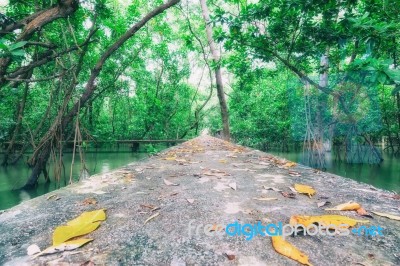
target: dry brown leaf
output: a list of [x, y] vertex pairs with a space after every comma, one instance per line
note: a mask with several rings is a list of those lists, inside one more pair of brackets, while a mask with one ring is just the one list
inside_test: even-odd
[[127, 173], [129, 174], [125, 174], [124, 177], [124, 181], [126, 182], [130, 182], [134, 179], [134, 175], [131, 173]]
[[271, 187], [264, 186], [262, 187], [266, 190], [272, 190], [277, 192], [281, 192], [283, 190], [277, 189], [279, 188]]
[[150, 221], [151, 220], [158, 216], [159, 216], [160, 213], [158, 212], [154, 214], [147, 219], [146, 220], [144, 223], [144, 225]]
[[89, 260], [90, 261], [87, 261], [81, 264], [80, 266], [95, 266], [95, 263], [93, 261]]
[[84, 205], [92, 205], [97, 204], [97, 200], [94, 198], [87, 198], [81, 203]]
[[78, 239], [76, 240], [72, 240], [61, 243], [57, 245], [54, 245], [50, 247], [35, 255], [35, 257], [41, 256], [43, 255], [52, 254], [60, 252], [73, 250], [78, 248], [94, 240], [92, 239]]
[[174, 183], [165, 179], [164, 178], [164, 183], [168, 186], [179, 186], [179, 184]]
[[263, 197], [259, 198], [252, 198], [255, 200], [264, 201], [268, 201], [277, 200], [277, 198], [272, 198]]
[[142, 168], [135, 168], [135, 171], [139, 173], [143, 173], [144, 171], [144, 169]]
[[384, 217], [394, 220], [400, 221], [400, 216], [395, 215], [386, 213], [371, 211], [373, 214]]
[[228, 251], [223, 254], [229, 259], [227, 260], [233, 260], [237, 257], [235, 255], [232, 251]]
[[224, 171], [219, 170], [215, 169], [212, 169], [205, 171], [201, 174], [208, 176], [215, 176], [219, 178], [227, 176], [230, 176], [230, 174]]
[[296, 194], [291, 192], [281, 192], [282, 195], [287, 198], [292, 198], [292, 199], [296, 197]]
[[229, 183], [229, 188], [230, 186], [233, 190], [237, 190], [237, 186], [235, 182], [231, 183]]
[[400, 195], [396, 194], [392, 195], [382, 195], [382, 197], [390, 198], [398, 200], [400, 200]]
[[323, 202], [318, 202], [317, 205], [318, 207], [322, 207], [328, 205], [330, 205], [332, 203], [328, 201], [321, 201]]
[[153, 210], [157, 207], [155, 205], [149, 204], [141, 204], [140, 206], [144, 208], [148, 208], [152, 210]]
[[57, 196], [59, 195], [54, 194], [49, 196], [45, 199], [49, 200], [54, 199], [54, 200], [58, 200], [61, 198]]
[[292, 171], [289, 171], [289, 175], [295, 177], [299, 177], [302, 175], [298, 172]]
[[187, 199], [188, 202], [192, 204], [192, 202], [193, 204], [195, 200], [193, 199]]
[[367, 211], [363, 208], [362, 207], [356, 210], [358, 215], [365, 216], [371, 217], [370, 216]]

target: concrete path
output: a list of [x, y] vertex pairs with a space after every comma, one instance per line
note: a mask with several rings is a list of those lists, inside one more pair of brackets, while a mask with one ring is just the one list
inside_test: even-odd
[[[299, 263], [277, 253], [272, 246], [270, 237], [254, 236], [253, 240], [245, 240], [246, 236], [228, 236], [223, 230], [230, 223], [288, 223], [291, 215], [310, 215], [339, 214], [358, 219], [371, 220], [369, 225], [384, 227], [384, 236], [304, 236], [286, 237], [286, 240], [308, 255], [312, 265], [400, 265], [400, 222], [371, 214], [373, 218], [362, 217], [353, 211], [327, 211], [316, 204], [327, 200], [333, 206], [353, 200], [361, 204], [366, 210], [396, 214], [400, 214], [400, 201], [395, 194], [344, 178], [299, 165], [292, 167], [285, 161], [262, 152], [239, 146], [210, 137], [204, 136], [167, 150], [153, 157], [105, 174], [93, 176], [89, 179], [54, 192], [25, 202], [0, 214], [0, 265], [246, 265], [299, 265]], [[52, 234], [55, 228], [76, 217], [83, 212], [106, 208], [107, 218], [96, 231], [88, 235], [95, 240], [76, 250], [33, 258], [27, 255], [27, 247], [35, 243], [43, 250], [51, 245]], [[311, 185], [318, 192], [311, 198], [305, 195], [294, 194], [290, 189], [296, 183]], [[272, 187], [287, 193], [281, 193], [264, 187]], [[146, 223], [148, 218], [158, 214]], [[295, 198], [285, 197], [293, 194]]]

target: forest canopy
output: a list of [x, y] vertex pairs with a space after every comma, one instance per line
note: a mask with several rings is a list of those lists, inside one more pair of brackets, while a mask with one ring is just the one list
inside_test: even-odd
[[400, 75], [399, 65], [400, 43], [400, 4], [398, 0], [373, 1], [369, 0], [334, 1], [293, 0], [289, 1], [277, 0], [244, 1], [240, 0], [161, 1], [121, 0], [0, 0], [0, 142], [6, 148], [2, 165], [15, 164], [25, 152], [30, 154], [27, 163], [33, 170], [25, 185], [34, 186], [42, 173], [48, 179], [46, 165], [50, 158], [57, 162], [67, 142], [88, 140], [109, 141], [132, 139], [180, 139], [194, 137], [205, 129], [242, 144], [264, 149], [274, 146], [285, 149], [293, 143], [300, 142], [309, 150], [322, 149], [327, 144], [345, 148], [348, 162], [359, 162], [358, 153], [370, 153], [369, 163], [379, 162], [382, 158], [373, 144], [385, 138], [389, 152], [400, 153]]

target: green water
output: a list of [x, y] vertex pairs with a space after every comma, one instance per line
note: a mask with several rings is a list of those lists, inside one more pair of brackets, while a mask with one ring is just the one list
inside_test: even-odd
[[[373, 185], [373, 186], [400, 193], [400, 158], [383, 153], [384, 161], [379, 165], [357, 164], [348, 164], [342, 161], [336, 160], [333, 154], [328, 154], [326, 158], [327, 171], [335, 174]], [[14, 166], [0, 167], [0, 210], [9, 208], [14, 206], [25, 200], [53, 191], [66, 184], [63, 178], [59, 185], [55, 182], [45, 183], [42, 176], [37, 189], [30, 191], [22, 191], [17, 189], [23, 186], [31, 170], [22, 162]], [[91, 175], [106, 172], [110, 170], [118, 168], [132, 162], [137, 161], [148, 156], [145, 152], [135, 153], [124, 151], [107, 151], [86, 153], [85, 157], [86, 161], [86, 166]], [[303, 152], [290, 152], [286, 153], [270, 151], [270, 153], [286, 158], [292, 161], [302, 162]], [[72, 157], [72, 153], [64, 153], [64, 160], [66, 180], [69, 180]], [[72, 173], [75, 181], [79, 180], [79, 176], [81, 168], [79, 157], [76, 157]], [[49, 171], [51, 177], [52, 175], [52, 167], [50, 166]], [[0, 160], [2, 155], [0, 153]]]
[[[60, 186], [55, 182], [45, 183], [42, 175], [40, 178], [38, 187], [36, 189], [28, 191], [18, 190], [18, 188], [22, 187], [30, 173], [30, 170], [22, 161], [15, 166], [1, 167], [0, 165], [0, 210], [12, 207], [23, 201], [39, 196], [57, 189], [61, 186], [65, 186], [66, 180], [69, 180], [72, 158], [72, 153], [64, 153], [65, 174], [66, 178], [62, 178]], [[86, 153], [85, 155], [86, 167], [91, 175], [108, 171], [120, 167], [148, 156], [147, 153], [117, 152], [108, 151], [106, 152]], [[75, 156], [75, 161], [72, 172], [72, 176], [75, 181], [79, 181], [79, 176], [82, 166], [80, 162], [79, 156]], [[50, 163], [49, 173], [53, 177], [53, 169]], [[2, 156], [0, 153], [0, 160]]]
[[[326, 171], [331, 173], [349, 178], [372, 185], [376, 187], [400, 193], [400, 157], [396, 157], [392, 155], [384, 153], [383, 154], [384, 161], [379, 165], [359, 164], [349, 164], [345, 162], [337, 160], [334, 153], [327, 153], [326, 158]], [[271, 153], [299, 163], [304, 163], [302, 151], [298, 152], [286, 152], [268, 151]]]

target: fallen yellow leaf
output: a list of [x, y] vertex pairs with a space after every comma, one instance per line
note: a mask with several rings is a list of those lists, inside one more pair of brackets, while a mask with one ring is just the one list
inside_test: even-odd
[[311, 266], [310, 262], [309, 264], [308, 256], [303, 253], [294, 246], [288, 242], [283, 239], [282, 236], [271, 236], [272, 244], [275, 250], [282, 255], [299, 262], [303, 264], [303, 265], [307, 265]]
[[91, 223], [99, 221], [104, 221], [106, 218], [106, 214], [103, 208], [99, 210], [97, 210], [88, 212], [84, 212], [79, 216], [76, 218], [68, 222], [67, 221], [67, 225], [75, 225]]
[[177, 157], [167, 157], [162, 159], [165, 160], [172, 161], [177, 159]]
[[349, 202], [338, 205], [332, 208], [328, 208], [324, 210], [337, 211], [344, 211], [353, 210], [357, 210], [361, 208], [361, 205], [355, 202], [351, 201], [349, 201]]
[[230, 174], [224, 171], [223, 171], [216, 169], [209, 169], [211, 170], [207, 170], [201, 173], [204, 175], [209, 176], [215, 176], [219, 178], [226, 176], [230, 176]]
[[293, 226], [294, 226], [299, 224], [304, 226], [307, 227], [312, 224], [316, 223], [323, 226], [328, 227], [331, 225], [334, 225], [338, 227], [347, 228], [355, 225], [358, 223], [367, 223], [370, 221], [364, 220], [356, 220], [345, 216], [337, 215], [323, 215], [319, 216], [291, 216], [289, 224]]
[[62, 243], [70, 239], [78, 236], [85, 235], [97, 229], [100, 224], [100, 221], [106, 220], [106, 215], [104, 209], [93, 211], [85, 212], [76, 218], [68, 222], [66, 226], [60, 226], [56, 228], [53, 234], [53, 246], [57, 246]]
[[282, 166], [286, 167], [293, 167], [297, 165], [295, 162], [288, 162]]
[[53, 246], [57, 246], [66, 241], [75, 237], [85, 235], [95, 230], [99, 227], [100, 223], [101, 222], [93, 222], [95, 223], [78, 224], [74, 225], [60, 226], [56, 228], [53, 234]]
[[373, 213], [379, 216], [385, 217], [391, 219], [400, 221], [400, 216], [398, 216], [391, 214], [384, 213], [371, 211]]
[[300, 184], [296, 184], [295, 183], [294, 188], [297, 192], [303, 194], [307, 194], [311, 199], [311, 195], [312, 196], [316, 194], [316, 191], [310, 186]]

